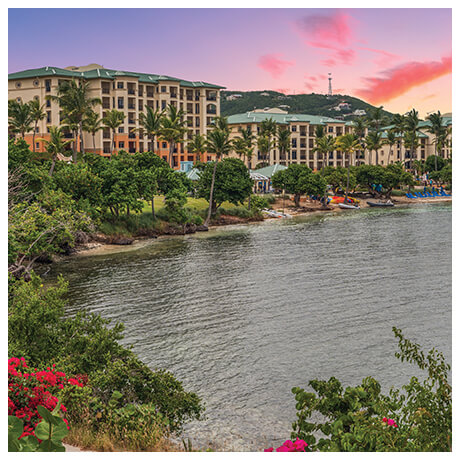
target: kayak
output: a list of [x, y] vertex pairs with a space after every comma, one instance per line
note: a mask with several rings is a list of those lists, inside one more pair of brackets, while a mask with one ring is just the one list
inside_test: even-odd
[[372, 207], [393, 207], [394, 205], [394, 203], [390, 201], [386, 202], [375, 202], [367, 201], [367, 204]]
[[343, 209], [360, 209], [360, 207], [359, 206], [355, 206], [342, 203], [339, 203], [338, 206]]
[[[340, 203], [344, 203], [345, 199], [345, 197], [333, 196], [331, 200], [331, 203], [336, 204]], [[359, 203], [359, 200], [355, 199], [351, 197], [348, 197], [348, 203]]]

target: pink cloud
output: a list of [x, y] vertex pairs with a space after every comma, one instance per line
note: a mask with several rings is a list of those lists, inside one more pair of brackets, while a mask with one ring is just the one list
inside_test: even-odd
[[402, 57], [393, 53], [382, 50], [365, 47], [360, 47], [360, 49], [374, 53], [378, 56], [373, 62], [379, 67], [385, 68], [394, 63], [394, 61], [398, 60]]
[[273, 78], [278, 78], [285, 72], [287, 68], [294, 65], [294, 62], [284, 60], [280, 59], [281, 55], [279, 54], [268, 54], [260, 57], [258, 62], [258, 66], [272, 75]]
[[322, 64], [327, 67], [333, 67], [337, 64], [335, 60], [330, 58], [328, 59], [322, 60], [321, 63]]
[[288, 88], [276, 88], [278, 89], [274, 89], [274, 91], [285, 94], [286, 96], [289, 93], [290, 89]]
[[306, 88], [312, 92], [313, 92], [316, 87], [317, 86], [310, 83], [306, 82], [304, 84], [305, 88]]
[[405, 93], [413, 88], [436, 79], [452, 72], [452, 56], [443, 58], [439, 61], [419, 62], [408, 62], [382, 72], [382, 77], [372, 77], [364, 79], [366, 86], [356, 91], [356, 94], [373, 104], [378, 104], [395, 98]]
[[336, 94], [344, 94], [345, 89], [343, 88], [336, 88], [338, 89], [333, 89], [333, 93]]
[[349, 65], [352, 63], [355, 57], [355, 51], [351, 49], [340, 49], [342, 50], [337, 50], [337, 51], [334, 55], [336, 59], [340, 60], [343, 63]]
[[308, 79], [311, 81], [315, 82], [317, 81], [317, 77], [313, 76], [309, 76]]
[[335, 11], [330, 15], [312, 15], [303, 17], [297, 21], [297, 28], [303, 36], [317, 42], [325, 44], [335, 43], [337, 45], [346, 45], [353, 37], [353, 33], [350, 24], [351, 17], [347, 14], [339, 11]]

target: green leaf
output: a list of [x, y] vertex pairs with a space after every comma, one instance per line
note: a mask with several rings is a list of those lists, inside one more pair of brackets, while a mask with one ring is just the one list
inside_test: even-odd
[[33, 452], [38, 450], [39, 444], [38, 440], [33, 436], [26, 436], [20, 440], [21, 444], [21, 451], [26, 452]]
[[23, 431], [23, 421], [17, 417], [13, 416], [9, 415], [11, 416], [8, 416], [8, 439], [16, 440], [22, 435]]
[[44, 420], [43, 420], [36, 426], [35, 431], [35, 436], [42, 441], [49, 440], [50, 436], [50, 428], [51, 424]]

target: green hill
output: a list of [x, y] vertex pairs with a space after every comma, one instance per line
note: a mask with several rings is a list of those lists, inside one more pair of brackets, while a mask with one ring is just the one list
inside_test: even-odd
[[[251, 111], [256, 108], [258, 109], [278, 107], [291, 113], [300, 113], [324, 116], [346, 120], [351, 120], [357, 116], [352, 114], [356, 110], [365, 110], [367, 114], [375, 107], [357, 98], [346, 95], [334, 95], [329, 98], [325, 95], [312, 93], [312, 94], [285, 95], [275, 91], [221, 91], [221, 115], [226, 116]], [[339, 111], [333, 110], [337, 105], [342, 102], [350, 104], [350, 108], [344, 108]], [[227, 100], [227, 97], [233, 95], [242, 95], [232, 100]], [[384, 110], [384, 114], [391, 118], [393, 114]]]

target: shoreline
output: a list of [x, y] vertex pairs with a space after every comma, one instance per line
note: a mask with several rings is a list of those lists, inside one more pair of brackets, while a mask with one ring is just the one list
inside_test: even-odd
[[[155, 237], [145, 236], [133, 237], [131, 244], [113, 244], [100, 241], [91, 241], [87, 243], [83, 243], [76, 246], [74, 252], [68, 255], [62, 255], [56, 256], [54, 262], [58, 262], [71, 257], [78, 257], [108, 253], [135, 250], [142, 246], [143, 243], [149, 244], [155, 240], [163, 240], [190, 235], [196, 235], [197, 232], [178, 234], [161, 234]], [[340, 213], [349, 211], [339, 207], [335, 204], [329, 204], [327, 209], [322, 209], [318, 203], [302, 202], [300, 208], [285, 207], [285, 212], [293, 217], [314, 216], [326, 213]], [[452, 197], [420, 198], [416, 200], [405, 197], [395, 197], [392, 200], [398, 208], [398, 205], [408, 206], [420, 204], [428, 204], [452, 202]], [[236, 225], [247, 225], [260, 224], [267, 221], [277, 220], [276, 217], [268, 216], [261, 220], [254, 220], [239, 218], [232, 218], [233, 222], [228, 221], [222, 224], [216, 224], [208, 226], [208, 231], [212, 231], [220, 228], [233, 227]], [[361, 199], [359, 204], [361, 209], [371, 208], [365, 201], [374, 199], [372, 198]], [[275, 204], [272, 208], [280, 211], [283, 209]]]

